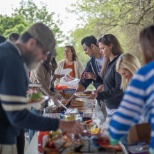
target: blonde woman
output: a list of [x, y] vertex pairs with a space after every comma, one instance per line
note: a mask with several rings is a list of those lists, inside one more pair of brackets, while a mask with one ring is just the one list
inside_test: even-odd
[[[134, 75], [131, 80], [127, 88], [124, 96], [117, 111], [113, 116], [109, 124], [108, 130], [111, 144], [117, 144], [125, 134], [127, 134], [131, 126], [134, 125], [140, 121], [139, 117], [144, 114], [145, 121], [150, 123], [151, 128], [149, 148], [149, 152], [150, 154], [154, 154], [154, 25], [149, 25], [151, 26], [146, 27], [140, 32], [139, 39], [141, 54], [143, 55], [144, 63], [145, 65], [138, 70]], [[147, 132], [146, 129], [145, 132]]]
[[[137, 57], [129, 53], [125, 53], [121, 55], [120, 55], [117, 61], [116, 66], [116, 71], [120, 74], [122, 78], [121, 83], [121, 88], [124, 92], [125, 91], [131, 79], [137, 70], [140, 69], [141, 65]], [[123, 139], [120, 141], [127, 147], [128, 145], [128, 136], [126, 135], [124, 135]], [[140, 117], [140, 120], [143, 121], [142, 117]]]
[[120, 74], [122, 78], [121, 85], [121, 89], [123, 89], [125, 91], [127, 87], [127, 86], [135, 72], [141, 67], [141, 65], [137, 57], [136, 57], [129, 53], [125, 53], [121, 55], [118, 59], [116, 65], [116, 71]]

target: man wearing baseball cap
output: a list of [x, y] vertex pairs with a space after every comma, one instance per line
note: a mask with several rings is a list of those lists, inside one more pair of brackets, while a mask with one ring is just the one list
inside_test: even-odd
[[25, 65], [30, 70], [35, 68], [39, 62], [46, 59], [48, 54], [51, 52], [52, 55], [55, 55], [55, 41], [54, 36], [51, 30], [47, 26], [42, 23], [36, 23], [29, 28], [26, 32], [21, 35], [16, 43], [14, 43], [7, 41], [0, 46], [0, 122], [0, 154], [17, 154], [16, 147], [16, 139], [19, 132], [20, 128], [24, 128], [29, 129], [44, 131], [56, 130], [59, 128], [65, 131], [72, 133], [81, 133], [83, 129], [79, 123], [75, 121], [66, 122], [58, 119], [53, 119], [46, 117], [38, 116], [31, 113], [27, 108], [27, 103], [26, 94], [28, 87], [28, 81], [27, 74], [25, 69]]

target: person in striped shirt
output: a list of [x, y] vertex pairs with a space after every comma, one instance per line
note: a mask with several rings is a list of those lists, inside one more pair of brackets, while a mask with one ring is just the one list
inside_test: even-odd
[[154, 25], [150, 25], [142, 30], [140, 33], [139, 39], [142, 53], [144, 58], [145, 65], [136, 72], [129, 84], [126, 91], [121, 103], [117, 111], [110, 120], [108, 130], [111, 144], [117, 144], [128, 131], [131, 126], [139, 122], [139, 121], [141, 114], [143, 114], [146, 121], [150, 123], [151, 127], [151, 133], [150, 148], [149, 150], [151, 154], [154, 154], [154, 84], [154, 33]]

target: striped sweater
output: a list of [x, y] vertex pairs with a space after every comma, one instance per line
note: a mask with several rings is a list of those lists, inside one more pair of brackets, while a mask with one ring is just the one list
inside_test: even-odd
[[123, 135], [127, 133], [130, 127], [135, 124], [138, 123], [140, 115], [143, 114], [145, 118], [145, 120], [149, 122], [151, 125], [151, 129], [150, 152], [154, 154], [154, 62], [150, 62], [147, 64], [138, 71], [133, 77], [126, 91], [122, 101], [118, 109], [118, 110], [113, 116], [109, 124], [109, 129], [108, 127], [109, 134], [111, 141], [111, 143], [116, 144], [121, 139]]
[[20, 55], [17, 47], [13, 45], [8, 42], [1, 44], [0, 47], [0, 144], [15, 144], [16, 142], [17, 135], [19, 134], [19, 128], [25, 128], [29, 129], [46, 131], [47, 130], [55, 130], [58, 128], [59, 124], [59, 120], [35, 115], [28, 110], [27, 109], [27, 105], [26, 93], [28, 86], [28, 81], [26, 73], [24, 66], [24, 62], [22, 56]]

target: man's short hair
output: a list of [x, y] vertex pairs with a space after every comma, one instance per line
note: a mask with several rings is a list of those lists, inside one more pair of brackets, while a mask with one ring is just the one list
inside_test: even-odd
[[8, 38], [9, 38], [10, 41], [17, 41], [20, 36], [18, 33], [11, 33]]
[[6, 41], [6, 38], [4, 36], [0, 35], [0, 43], [2, 43]]
[[92, 35], [90, 36], [88, 36], [82, 39], [81, 42], [82, 46], [84, 44], [89, 47], [91, 46], [91, 44], [97, 45], [97, 39]]

